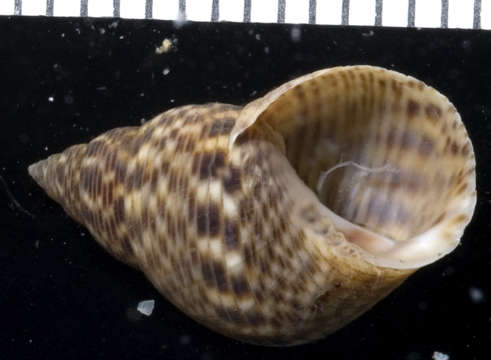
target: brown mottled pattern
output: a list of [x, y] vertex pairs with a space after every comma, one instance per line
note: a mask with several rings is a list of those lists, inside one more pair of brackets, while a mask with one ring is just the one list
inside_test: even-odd
[[[318, 82], [307, 82], [304, 87], [295, 88], [294, 96], [274, 102], [262, 116], [267, 122], [259, 121], [240, 135], [230, 147], [231, 134], [245, 110], [236, 106], [221, 104], [182, 107], [170, 110], [139, 127], [113, 129], [84, 145], [77, 145], [30, 166], [29, 172], [51, 197], [60, 203], [72, 217], [86, 226], [97, 241], [114, 256], [140, 269], [166, 298], [197, 321], [224, 334], [241, 340], [264, 345], [294, 345], [317, 339], [338, 329], [367, 310], [401, 283], [415, 269], [401, 270], [379, 267], [365, 261], [361, 250], [338, 232], [323, 211], [322, 201], [334, 204], [337, 212], [346, 211], [325, 193], [316, 198], [313, 192], [319, 172], [338, 161], [339, 154], [330, 154], [330, 148], [319, 146], [319, 141], [327, 139], [338, 146], [346, 146], [346, 156], [356, 156], [357, 145], [368, 131], [375, 131], [366, 146], [377, 146], [377, 153], [409, 151], [419, 159], [414, 163], [410, 160], [408, 176], [395, 176], [383, 181], [396, 191], [407, 183], [411, 184], [413, 198], [424, 186], [415, 169], [436, 153], [453, 154], [454, 142], [457, 149], [455, 155], [471, 156], [473, 148], [452, 138], [444, 146], [434, 138], [432, 125], [414, 127], [418, 116], [439, 117], [448, 112], [418, 98], [407, 99], [404, 85], [370, 71], [362, 75], [354, 68]], [[383, 117], [392, 107], [391, 98], [405, 105], [406, 113], [396, 129], [388, 119], [380, 127], [364, 121], [364, 115], [374, 110]], [[372, 196], [367, 203], [358, 201], [367, 222], [388, 223], [393, 221], [380, 198]], [[360, 80], [360, 88], [375, 93], [360, 100], [347, 89]], [[414, 222], [412, 208], [400, 213], [401, 221]], [[460, 183], [456, 174], [450, 181], [436, 170], [433, 177], [442, 176], [441, 182]], [[369, 177], [369, 186], [377, 186], [381, 179]], [[383, 145], [392, 130], [394, 139], [390, 145]], [[344, 97], [331, 93], [329, 89], [342, 89]], [[395, 203], [404, 206], [404, 192]], [[429, 213], [429, 221], [442, 214]], [[457, 226], [467, 219], [455, 218]], [[419, 83], [414, 83], [411, 87], [421, 90]], [[395, 162], [400, 155], [389, 155]], [[387, 96], [389, 90], [396, 93], [393, 97]], [[462, 170], [460, 178], [468, 174]]]

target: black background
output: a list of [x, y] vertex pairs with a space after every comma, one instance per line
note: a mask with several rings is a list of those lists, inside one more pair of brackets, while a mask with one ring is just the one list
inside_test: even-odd
[[[125, 359], [290, 359], [315, 357], [325, 359], [431, 359], [434, 351], [444, 352], [452, 359], [489, 359], [491, 352], [490, 216], [491, 212], [490, 148], [491, 142], [491, 34], [485, 31], [431, 30], [300, 25], [300, 39], [293, 37], [291, 25], [187, 23], [183, 26], [163, 21], [149, 21], [0, 17], [0, 262], [0, 359], [112, 358]], [[136, 125], [162, 111], [178, 105], [216, 101], [244, 104], [289, 79], [321, 68], [350, 64], [369, 64], [382, 66], [415, 76], [447, 95], [460, 112], [474, 145], [478, 168], [478, 201], [475, 216], [465, 233], [462, 243], [452, 254], [418, 272], [392, 294], [355, 322], [318, 343], [292, 348], [264, 348], [240, 343], [211, 332], [183, 315], [157, 293], [143, 275], [113, 259], [99, 247], [84, 228], [73, 221], [28, 176], [26, 169], [29, 164], [76, 143], [85, 142], [102, 132], [118, 126]], [[155, 310], [149, 318], [136, 312], [137, 302], [155, 298]], [[156, 56], [154, 50], [165, 38], [178, 39], [174, 51]], [[478, 302], [469, 295], [473, 291], [479, 291], [484, 297]]]

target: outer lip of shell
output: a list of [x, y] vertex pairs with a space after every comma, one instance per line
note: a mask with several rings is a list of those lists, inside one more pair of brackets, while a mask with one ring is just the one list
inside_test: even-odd
[[[366, 261], [375, 265], [398, 269], [409, 269], [418, 268], [431, 263], [439, 259], [454, 250], [459, 243], [465, 228], [472, 218], [476, 202], [476, 191], [475, 170], [471, 170], [466, 177], [468, 185], [464, 194], [458, 196], [442, 221], [407, 240], [395, 242], [391, 239], [344, 219], [319, 202], [319, 204], [336, 229], [349, 241], [359, 246]], [[247, 105], [242, 111], [230, 136], [229, 147], [232, 147], [235, 141], [245, 130], [253, 125], [269, 107], [292, 89], [306, 82], [329, 73], [346, 70], [382, 72], [401, 81], [411, 81], [422, 83], [417, 79], [387, 69], [363, 65], [331, 68], [317, 71], [286, 83]], [[475, 162], [472, 144], [467, 140], [470, 150], [465, 169], [475, 169]], [[452, 105], [447, 98], [430, 87], [425, 86], [433, 92], [434, 99], [444, 104]], [[455, 116], [457, 123], [462, 124], [460, 116], [457, 112]]]
[[[366, 261], [375, 265], [380, 266], [397, 269], [409, 269], [418, 268], [434, 262], [453, 251], [458, 245], [465, 228], [469, 221], [460, 224], [452, 222], [455, 216], [451, 216], [445, 221], [431, 228], [423, 233], [395, 246], [392, 240], [348, 221], [334, 213], [328, 208], [324, 206], [324, 210], [338, 231], [349, 241], [356, 244], [364, 243], [369, 246], [361, 246], [364, 257]], [[469, 219], [471, 218], [476, 202], [476, 196], [469, 198], [467, 202], [462, 206], [463, 209], [462, 213], [470, 213]], [[381, 250], [378, 245], [382, 239], [388, 246]], [[375, 248], [369, 247], [376, 242]]]

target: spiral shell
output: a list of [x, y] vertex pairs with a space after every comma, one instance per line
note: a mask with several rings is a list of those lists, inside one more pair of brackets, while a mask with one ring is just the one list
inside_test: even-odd
[[104, 133], [87, 144], [77, 145], [30, 166], [29, 173], [74, 219], [86, 226], [97, 241], [115, 257], [140, 269], [165, 297], [193, 319], [223, 334], [247, 342], [266, 345], [295, 345], [318, 339], [340, 328], [370, 308], [399, 285], [417, 269], [442, 257], [456, 247], [475, 208], [475, 161], [472, 145], [457, 111], [447, 98], [414, 78], [380, 68], [368, 66], [349, 66], [323, 70], [292, 80], [243, 107], [224, 104], [189, 105], [169, 110], [140, 127], [118, 128]]

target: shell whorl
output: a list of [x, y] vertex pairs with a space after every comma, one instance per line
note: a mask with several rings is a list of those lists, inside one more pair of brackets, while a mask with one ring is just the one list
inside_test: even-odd
[[[405, 97], [410, 86], [437, 93], [413, 79], [399, 77], [388, 71], [371, 67], [346, 67], [329, 70], [327, 81], [324, 72], [314, 73], [286, 84], [243, 108], [225, 104], [190, 105], [167, 111], [140, 127], [119, 128], [104, 133], [87, 144], [73, 146], [29, 167], [30, 174], [73, 218], [86, 226], [97, 241], [114, 256], [140, 269], [164, 296], [192, 318], [221, 333], [248, 342], [267, 345], [294, 345], [318, 339], [346, 324], [367, 310], [406, 279], [419, 266], [382, 266], [372, 259], [377, 257], [353, 238], [371, 239], [370, 234], [382, 229], [367, 215], [368, 222], [355, 224], [341, 218], [344, 208], [336, 205], [328, 188], [345, 188], [344, 176], [327, 176], [321, 192], [316, 194], [316, 183], [322, 171], [334, 166], [338, 158], [319, 146], [328, 134], [352, 134], [331, 136], [334, 146], [347, 139], [352, 146], [365, 130], [373, 147], [372, 129], [384, 129], [385, 125], [410, 123], [397, 116], [383, 118], [383, 126], [372, 122], [366, 127], [357, 114], [384, 103], [386, 111], [412, 119], [414, 136], [429, 136], [434, 148], [445, 144], [429, 126], [432, 114], [422, 97]], [[471, 205], [459, 205], [473, 196], [473, 152], [462, 125], [457, 122], [447, 150], [431, 153], [450, 167], [449, 178], [459, 171], [467, 186], [455, 179], [454, 187], [464, 188], [456, 195], [451, 185], [446, 194], [451, 201], [443, 206], [453, 216], [451, 210], [472, 210]], [[390, 131], [395, 132], [392, 146], [408, 150], [407, 158], [420, 150], [421, 144], [394, 126], [379, 135], [388, 142]], [[391, 96], [384, 98], [377, 91], [380, 77], [387, 77], [386, 89], [399, 88], [399, 113]], [[383, 236], [401, 236], [406, 240], [422, 233], [397, 227]], [[459, 238], [473, 211], [468, 211], [448, 237]], [[353, 96], [350, 85], [363, 87], [367, 98]], [[414, 166], [421, 164], [386, 156], [393, 164]], [[442, 223], [447, 217], [432, 213], [427, 223]], [[343, 149], [345, 155], [360, 163], [357, 152]], [[454, 127], [442, 115], [439, 126]], [[366, 207], [366, 200], [352, 196], [352, 201]], [[333, 91], [332, 73], [340, 83]], [[368, 185], [358, 185], [370, 188], [378, 178], [374, 175]], [[401, 180], [402, 194], [408, 185]], [[433, 253], [431, 261], [443, 255]], [[356, 82], [366, 78], [365, 86]], [[371, 230], [364, 233], [364, 225]]]

